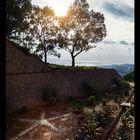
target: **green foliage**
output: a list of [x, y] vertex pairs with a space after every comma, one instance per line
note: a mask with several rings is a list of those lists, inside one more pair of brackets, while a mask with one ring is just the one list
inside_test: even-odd
[[10, 40], [22, 47], [28, 54], [30, 52], [33, 51], [33, 46], [36, 46], [35, 40], [32, 36], [30, 31], [27, 29], [19, 32], [17, 30], [17, 33], [13, 34], [10, 38]]
[[105, 116], [107, 117], [111, 117], [111, 116], [117, 108], [111, 105], [105, 105], [107, 106], [103, 106], [103, 108], [105, 112]]
[[99, 93], [98, 88], [96, 82], [97, 81], [91, 80], [83, 84], [84, 88], [87, 93], [88, 96], [98, 96]]
[[53, 64], [49, 64], [49, 67], [54, 69], [57, 70], [95, 70], [96, 68], [97, 67], [83, 66], [76, 66], [74, 67], [62, 65]]
[[101, 135], [102, 127], [104, 126], [106, 118], [105, 119], [105, 114], [102, 112], [95, 112], [91, 115], [91, 119], [88, 119], [82, 126], [79, 130], [78, 133], [77, 138], [81, 140], [91, 140], [95, 139], [99, 136]]
[[92, 119], [96, 122], [98, 127], [100, 127], [104, 125], [105, 123], [106, 117], [105, 119], [105, 114], [103, 112], [99, 111], [100, 112], [94, 112], [92, 115]]
[[119, 92], [124, 94], [122, 95], [129, 95], [129, 91], [131, 88], [129, 84], [129, 83], [126, 82], [126, 81], [119, 79], [116, 78], [112, 80], [113, 84], [115, 85], [114, 89], [118, 91], [121, 91]]
[[130, 81], [130, 82], [134, 81], [134, 71], [133, 71], [129, 73], [123, 76], [123, 77], [126, 81]]
[[86, 132], [84, 128], [80, 129], [79, 128], [78, 133], [76, 137], [79, 139], [77, 140], [88, 140], [89, 136], [90, 137]]
[[32, 11], [30, 15], [30, 22], [31, 26], [30, 26], [29, 30], [33, 38], [35, 38], [36, 45], [37, 47], [35, 49], [35, 53], [41, 56], [44, 56], [44, 60], [47, 64], [47, 55], [53, 55], [59, 57], [60, 57], [60, 55], [55, 49], [56, 45], [57, 47], [56, 35], [58, 31], [57, 23], [57, 19], [54, 15], [54, 11], [50, 7], [46, 6], [43, 8], [41, 8], [37, 6], [33, 6]]
[[134, 96], [131, 101], [131, 105], [129, 110], [128, 110], [133, 117], [135, 114], [135, 109]]
[[43, 91], [42, 96], [43, 97], [41, 97], [43, 101], [47, 102], [48, 101], [53, 101], [58, 99], [58, 95], [56, 91], [54, 91], [56, 90], [50, 87], [44, 87], [42, 93]]
[[113, 140], [128, 140], [129, 139], [127, 134], [125, 128], [121, 127], [118, 129], [117, 135], [115, 136], [114, 136]]
[[122, 124], [124, 128], [131, 128], [133, 121], [132, 117], [131, 116], [129, 111], [128, 111], [124, 113], [121, 118]]
[[13, 33], [17, 32], [22, 31], [25, 29], [27, 29], [29, 25], [27, 21], [25, 20], [26, 16], [30, 13], [32, 5], [31, 6], [31, 1], [29, 0], [6, 0], [6, 24], [7, 22], [6, 31], [6, 35], [9, 39], [13, 34]]
[[133, 103], [130, 107], [129, 111], [132, 116], [136, 115], [135, 114], [135, 105]]
[[95, 100], [95, 96], [90, 96], [87, 100], [86, 105], [88, 106], [92, 106], [94, 104]]
[[70, 53], [72, 60], [72, 66], [75, 66], [75, 57], [76, 57], [81, 53], [84, 51], [86, 52], [92, 48], [93, 48], [97, 47], [91, 44], [94, 43], [101, 42], [106, 35], [106, 28], [104, 22], [104, 16], [100, 12], [96, 12], [92, 10], [90, 12], [89, 7], [89, 5], [86, 0], [83, 1], [75, 1], [69, 8], [67, 14], [67, 16], [59, 18], [60, 34], [58, 34], [58, 44], [61, 49], [63, 49], [69, 53]]
[[85, 99], [81, 99], [79, 100], [72, 96], [69, 96], [68, 99], [68, 101], [72, 107], [82, 110], [86, 105], [86, 100]]
[[91, 139], [92, 139], [96, 136], [101, 135], [100, 130], [101, 132], [101, 127], [98, 127], [98, 126], [94, 120], [88, 120], [83, 126], [84, 129], [87, 134], [87, 136], [88, 134]]

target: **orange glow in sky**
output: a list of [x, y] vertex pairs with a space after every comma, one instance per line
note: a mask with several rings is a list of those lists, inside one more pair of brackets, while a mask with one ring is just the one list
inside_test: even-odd
[[48, 0], [48, 2], [47, 2], [50, 7], [53, 8], [54, 12], [55, 10], [55, 15], [58, 16], [65, 16], [67, 13], [68, 8], [73, 1], [74, 0]]

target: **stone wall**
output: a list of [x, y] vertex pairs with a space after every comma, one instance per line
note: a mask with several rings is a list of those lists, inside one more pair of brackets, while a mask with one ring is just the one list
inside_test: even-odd
[[[118, 74], [114, 69], [104, 69], [98, 68], [94, 70], [85, 70], [61, 71], [55, 70], [55, 71], [48, 68], [49, 67], [36, 57], [28, 56], [24, 55], [20, 50], [16, 49], [12, 46], [8, 46], [7, 50], [6, 61], [7, 72], [6, 79], [6, 95], [10, 101], [13, 107], [13, 109], [18, 109], [25, 105], [29, 107], [41, 101], [42, 89], [45, 87], [53, 87], [61, 99], [64, 99], [69, 97], [70, 96], [75, 96], [79, 97], [87, 95], [85, 94], [83, 87], [83, 83], [88, 81], [91, 80], [95, 80], [97, 84], [98, 88], [104, 92], [111, 89], [112, 83], [112, 79], [115, 78], [121, 78]], [[43, 67], [47, 71], [41, 72], [40, 72]], [[25, 73], [20, 73], [20, 72], [24, 72]]]
[[49, 69], [47, 65], [42, 61], [41, 61], [39, 57], [38, 57], [33, 54], [26, 54], [19, 48], [13, 45], [7, 41], [6, 44], [6, 74], [17, 73], [24, 73], [35, 72], [48, 71]]

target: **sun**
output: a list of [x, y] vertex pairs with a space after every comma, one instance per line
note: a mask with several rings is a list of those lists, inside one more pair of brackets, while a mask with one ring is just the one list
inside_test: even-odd
[[37, 5], [38, 5], [43, 8], [44, 6], [48, 6], [52, 8], [54, 11], [56, 16], [63, 16], [67, 15], [67, 11], [69, 7], [74, 1], [75, 0], [32, 0], [32, 4]]
[[68, 8], [73, 1], [74, 0], [48, 0], [49, 2], [48, 3], [50, 7], [54, 10], [56, 16], [65, 16], [67, 13]]
[[67, 13], [67, 9], [64, 3], [60, 3], [56, 4], [54, 3], [53, 5], [55, 6], [52, 7], [54, 11], [56, 16], [65, 16]]

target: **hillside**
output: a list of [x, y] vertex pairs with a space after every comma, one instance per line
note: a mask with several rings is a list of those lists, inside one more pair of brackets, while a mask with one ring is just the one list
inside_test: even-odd
[[125, 64], [117, 65], [113, 64], [115, 65], [111, 65], [101, 66], [104, 68], [112, 68], [116, 70], [121, 76], [125, 76], [124, 75], [129, 73], [130, 72], [134, 71], [134, 64]]

